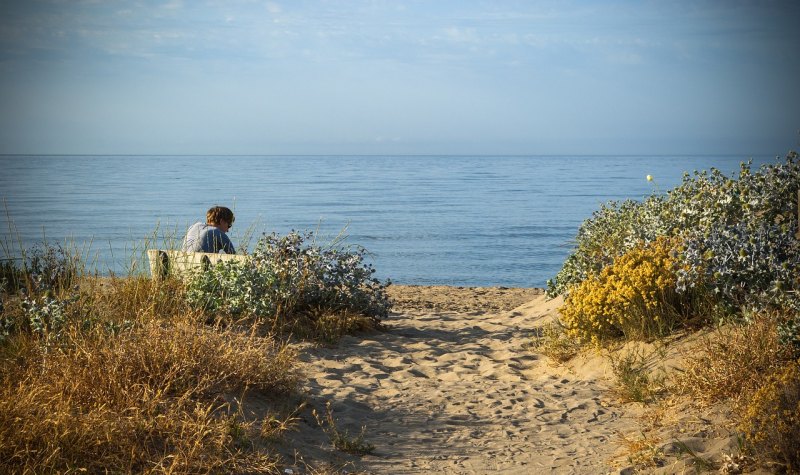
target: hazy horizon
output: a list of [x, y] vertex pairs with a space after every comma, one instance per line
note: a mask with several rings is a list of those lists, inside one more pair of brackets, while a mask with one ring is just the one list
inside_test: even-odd
[[768, 155], [780, 155], [798, 146], [800, 123], [800, 55], [796, 54], [800, 39], [800, 3], [787, 1], [605, 2], [351, 1], [120, 2], [0, 1], [0, 154], [65, 155]]

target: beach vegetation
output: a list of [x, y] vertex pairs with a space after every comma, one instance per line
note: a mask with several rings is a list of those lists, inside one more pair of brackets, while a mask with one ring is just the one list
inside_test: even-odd
[[697, 403], [706, 405], [725, 400], [735, 400], [752, 394], [770, 374], [782, 368], [796, 356], [800, 356], [793, 347], [782, 343], [778, 334], [779, 322], [783, 319], [783, 315], [773, 312], [762, 312], [755, 314], [748, 314], [746, 322], [728, 325], [717, 328], [701, 338], [699, 345], [695, 347], [682, 358], [682, 369], [673, 374], [671, 384], [673, 392], [689, 395]]
[[800, 360], [796, 360], [771, 374], [764, 384], [760, 386], [753, 396], [745, 406], [739, 427], [745, 435], [746, 440], [755, 451], [783, 464], [789, 473], [794, 473], [800, 470], [800, 402]]
[[14, 333], [3, 345], [0, 366], [0, 462], [3, 473], [30, 472], [98, 471], [143, 472], [162, 471], [202, 473], [244, 470], [254, 471], [275, 469], [275, 459], [265, 451], [255, 451], [241, 441], [254, 435], [253, 422], [237, 422], [238, 431], [233, 431], [231, 409], [221, 394], [258, 390], [277, 395], [294, 389], [298, 381], [293, 350], [273, 339], [258, 336], [255, 329], [209, 327], [194, 314], [185, 314], [139, 322], [114, 334], [100, 324], [88, 330], [76, 325], [65, 328], [57, 344], [49, 344], [36, 334]]
[[548, 295], [569, 295], [585, 281], [597, 278], [604, 269], [636, 248], [664, 237], [679, 241], [673, 260], [675, 276], [674, 290], [686, 294], [691, 301], [696, 293], [725, 311], [718, 311], [713, 315], [728, 320], [740, 317], [742, 307], [763, 307], [800, 308], [800, 280], [794, 271], [800, 264], [800, 247], [794, 235], [798, 228], [796, 196], [800, 187], [800, 164], [797, 153], [791, 152], [785, 158], [752, 171], [749, 163], [742, 163], [738, 177], [729, 177], [715, 169], [684, 175], [682, 184], [664, 194], [654, 194], [641, 201], [631, 200], [606, 203], [580, 226], [573, 251], [555, 278], [548, 282]]
[[643, 432], [636, 435], [619, 434], [621, 443], [626, 453], [626, 458], [635, 470], [651, 470], [665, 465], [665, 455], [659, 439]]
[[[790, 472], [800, 469], [800, 362], [800, 239], [800, 202], [800, 161], [797, 153], [793, 152], [754, 171], [748, 163], [743, 163], [737, 176], [728, 177], [716, 169], [685, 174], [680, 185], [664, 193], [654, 193], [640, 201], [607, 202], [580, 226], [573, 251], [553, 280], [548, 282], [548, 296], [564, 296], [559, 318], [567, 333], [578, 343], [611, 347], [617, 342], [659, 339], [700, 329], [706, 333], [697, 342], [686, 346], [679, 365], [660, 381], [652, 381], [643, 360], [631, 354], [612, 354], [612, 368], [626, 400], [648, 402], [663, 391], [690, 397], [694, 405], [726, 404], [730, 409], [742, 443], [740, 452], [780, 464]], [[686, 450], [697, 469], [708, 469], [708, 463]]]
[[652, 375], [651, 367], [644, 352], [635, 350], [629, 350], [611, 358], [611, 366], [617, 382], [616, 392], [625, 402], [651, 403], [664, 388], [664, 377]]
[[[362, 262], [367, 251], [304, 245], [307, 234], [265, 237], [246, 266], [220, 265], [187, 281], [174, 276], [156, 280], [140, 275], [100, 277], [86, 273], [81, 261], [56, 246], [24, 250], [19, 258], [3, 260], [3, 285], [0, 291], [0, 473], [31, 473], [112, 472], [125, 473], [276, 473], [282, 463], [275, 447], [298, 422], [304, 403], [298, 392], [302, 379], [294, 340], [276, 332], [286, 327], [274, 323], [294, 318], [314, 322], [308, 337], [332, 342], [342, 334], [371, 327], [389, 312], [384, 285], [371, 278], [373, 270]], [[372, 450], [362, 437], [326, 427], [338, 438], [336, 444], [345, 451], [367, 453]], [[261, 284], [270, 291], [252, 294]], [[243, 293], [230, 290], [242, 283]], [[246, 405], [253, 396], [259, 404]]]
[[339, 428], [333, 414], [330, 401], [326, 403], [325, 414], [321, 415], [314, 409], [312, 413], [317, 423], [329, 437], [332, 445], [338, 450], [355, 455], [367, 455], [375, 451], [375, 446], [365, 440], [366, 427], [362, 425], [361, 429], [357, 435], [351, 435], [348, 430]]
[[548, 357], [554, 364], [563, 363], [570, 360], [580, 352], [582, 347], [578, 341], [567, 333], [566, 329], [560, 321], [556, 320], [548, 323], [542, 326], [533, 339], [530, 344], [531, 349]]
[[668, 334], [689, 316], [689, 302], [676, 289], [677, 276], [675, 272], [678, 243], [673, 239], [659, 237], [649, 243], [640, 243], [605, 267], [596, 275], [591, 275], [575, 287], [567, 296], [564, 304], [560, 309], [563, 323], [569, 333], [580, 340], [598, 344], [602, 341], [623, 336], [629, 339], [648, 339]]
[[258, 241], [252, 254], [244, 261], [227, 261], [192, 276], [187, 286], [186, 295], [189, 304], [211, 316], [241, 318], [253, 317], [270, 324], [275, 331], [290, 332], [299, 336], [318, 336], [324, 340], [333, 340], [345, 333], [377, 326], [388, 314], [390, 304], [386, 291], [388, 284], [373, 277], [375, 269], [366, 262], [367, 251], [362, 248], [347, 248], [333, 243], [326, 245], [318, 244], [313, 233], [292, 232], [286, 235], [266, 234]]
[[[797, 196], [800, 188], [800, 166], [797, 153], [791, 152], [785, 158], [752, 171], [749, 163], [742, 163], [738, 177], [728, 177], [716, 169], [684, 175], [682, 184], [664, 194], [654, 194], [641, 201], [629, 200], [605, 204], [579, 227], [574, 250], [555, 278], [548, 282], [548, 295], [565, 295], [564, 319], [567, 326], [581, 339], [597, 341], [614, 335], [645, 339], [677, 327], [686, 321], [728, 322], [742, 319], [746, 310], [774, 308], [790, 310], [797, 314], [800, 309], [800, 278], [795, 271], [800, 265], [800, 244], [795, 236], [798, 226]], [[786, 341], [797, 341], [797, 318], [781, 322], [781, 333]], [[639, 323], [627, 332], [620, 328], [620, 322], [632, 319]], [[643, 309], [648, 311], [639, 321]]]

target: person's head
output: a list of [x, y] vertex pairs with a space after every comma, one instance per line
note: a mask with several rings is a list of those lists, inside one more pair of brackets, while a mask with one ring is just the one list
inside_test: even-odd
[[225, 232], [229, 230], [235, 220], [233, 212], [228, 207], [214, 206], [207, 211], [206, 220], [207, 224], [212, 225], [221, 229]]

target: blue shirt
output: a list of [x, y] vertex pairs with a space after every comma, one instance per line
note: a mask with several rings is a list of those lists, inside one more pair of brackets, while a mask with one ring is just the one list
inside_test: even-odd
[[200, 222], [197, 222], [188, 229], [187, 234], [183, 242], [182, 249], [185, 252], [196, 252], [217, 253], [221, 250], [230, 254], [235, 254], [235, 250], [231, 241], [225, 233], [217, 227]]

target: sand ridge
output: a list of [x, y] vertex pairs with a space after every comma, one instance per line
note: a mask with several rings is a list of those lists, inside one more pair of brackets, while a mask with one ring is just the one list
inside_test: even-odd
[[527, 348], [539, 326], [552, 318], [560, 300], [548, 300], [540, 289], [448, 288], [393, 286], [390, 291], [397, 310], [386, 321], [387, 330], [343, 338], [334, 348], [308, 346], [300, 353], [308, 379], [305, 392], [317, 411], [324, 412], [324, 403], [330, 401], [337, 427], [355, 434], [365, 425], [365, 439], [376, 447], [373, 454], [360, 457], [343, 454], [332, 449], [312, 418], [305, 416], [289, 444], [305, 454], [309, 463], [324, 460], [340, 465], [349, 461], [348, 471], [402, 474], [427, 473], [539, 473], [543, 472], [606, 473], [614, 453], [613, 439], [636, 426], [634, 418], [607, 399], [608, 381], [604, 378], [582, 378], [547, 363], [544, 358]]

